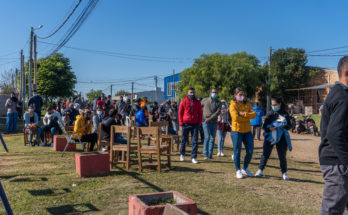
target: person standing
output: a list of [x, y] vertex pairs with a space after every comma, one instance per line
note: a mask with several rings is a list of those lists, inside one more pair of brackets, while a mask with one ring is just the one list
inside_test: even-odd
[[37, 90], [35, 89], [34, 88], [33, 95], [29, 100], [28, 103], [28, 107], [31, 106], [34, 108], [34, 112], [37, 113], [37, 114], [39, 118], [38, 119], [40, 122], [41, 116], [41, 110], [43, 105], [43, 101], [41, 97], [37, 94]]
[[18, 114], [17, 109], [19, 107], [18, 100], [15, 93], [11, 93], [11, 97], [10, 98], [6, 100], [5, 106], [7, 109], [6, 128], [6, 130], [5, 134], [14, 133], [16, 133], [17, 127]]
[[260, 107], [258, 102], [256, 102], [255, 106], [253, 108], [256, 114], [256, 116], [255, 118], [251, 120], [252, 129], [253, 137], [255, 140], [255, 135], [257, 136], [257, 140], [260, 141], [261, 141], [260, 135], [261, 135], [262, 118], [264, 114], [264, 112], [262, 108]]
[[[286, 107], [281, 98], [273, 97], [271, 101], [272, 110], [266, 115], [265, 121], [263, 125], [263, 130], [265, 131], [264, 136], [265, 136], [263, 146], [263, 152], [260, 160], [259, 169], [256, 173], [255, 176], [259, 177], [263, 176], [263, 171], [265, 167], [275, 144], [277, 151], [283, 180], [289, 180], [287, 173], [287, 164], [286, 155], [287, 149], [292, 150], [290, 139], [288, 131], [286, 131], [290, 129], [290, 117], [289, 113], [285, 110]], [[272, 140], [272, 132], [275, 132], [277, 140], [269, 141]], [[278, 123], [282, 124], [281, 127], [277, 127], [274, 123]]]
[[201, 104], [195, 97], [195, 88], [189, 88], [188, 93], [186, 98], [180, 103], [178, 117], [179, 115], [179, 125], [182, 126], [182, 135], [180, 147], [180, 161], [185, 161], [185, 143], [188, 142], [188, 136], [190, 131], [192, 131], [192, 153], [191, 157], [194, 164], [198, 164], [197, 158], [198, 144], [198, 134], [199, 126], [201, 125], [203, 117], [202, 108]]
[[229, 114], [227, 105], [225, 100], [221, 100], [221, 112], [219, 116], [218, 115], [217, 135], [218, 133], [218, 152], [217, 156], [225, 157], [223, 156], [225, 156], [223, 152], [224, 143], [227, 132], [231, 130], [231, 129], [228, 119], [229, 121]]
[[[236, 177], [239, 179], [243, 178], [243, 175], [252, 176], [254, 175], [248, 170], [248, 166], [252, 158], [253, 151], [254, 147], [254, 143], [251, 131], [251, 127], [250, 120], [256, 117], [256, 114], [251, 105], [245, 99], [244, 94], [244, 90], [241, 88], [236, 88], [234, 94], [234, 99], [231, 101], [229, 110], [232, 119], [231, 138], [233, 143], [234, 153], [232, 157], [234, 161], [235, 166], [236, 170]], [[246, 153], [244, 160], [244, 164], [242, 170], [240, 168], [240, 153], [241, 155], [242, 141], [245, 147]]]
[[337, 70], [338, 72], [339, 80], [330, 91], [324, 103], [323, 108], [321, 122], [321, 143], [319, 147], [319, 158], [320, 166], [325, 182], [320, 215], [337, 214], [348, 214], [348, 131], [348, 55], [340, 59]]
[[218, 117], [221, 111], [221, 103], [218, 99], [218, 90], [215, 88], [213, 88], [209, 97], [203, 99], [201, 103], [203, 112], [203, 120], [204, 138], [203, 147], [204, 159], [212, 159], [213, 151], [215, 143], [215, 139], [217, 130], [217, 123]]

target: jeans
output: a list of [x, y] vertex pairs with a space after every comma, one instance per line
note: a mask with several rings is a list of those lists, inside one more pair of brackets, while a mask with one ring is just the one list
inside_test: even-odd
[[325, 182], [322, 201], [322, 206], [320, 211], [320, 215], [335, 215], [348, 214], [348, 179], [347, 181], [348, 173], [348, 165], [321, 165], [320, 168], [323, 174]]
[[261, 125], [254, 125], [256, 126], [252, 126], [253, 136], [254, 140], [255, 139], [255, 135], [257, 135], [257, 139], [260, 140], [261, 130]]
[[10, 133], [11, 132], [16, 133], [16, 129], [18, 116], [18, 113], [7, 113], [6, 126], [6, 133]]
[[204, 138], [203, 147], [203, 151], [204, 157], [211, 158], [212, 158], [213, 151], [214, 147], [216, 134], [217, 128], [217, 123], [209, 123], [203, 122]]
[[234, 161], [235, 167], [237, 171], [240, 170], [240, 157], [242, 145], [242, 141], [243, 142], [245, 147], [246, 153], [244, 160], [244, 162], [243, 169], [247, 169], [250, 162], [251, 161], [254, 147], [254, 143], [252, 133], [250, 132], [246, 133], [242, 133], [231, 131], [231, 138], [233, 143], [234, 153]]
[[191, 139], [192, 143], [192, 153], [191, 158], [195, 158], [197, 157], [198, 143], [198, 135], [199, 125], [197, 124], [184, 124], [182, 127], [182, 135], [180, 147], [180, 153], [181, 155], [185, 155], [186, 150], [186, 146], [185, 143], [188, 142], [188, 137], [190, 131], [192, 135]]
[[121, 136], [115, 136], [114, 138], [114, 142], [122, 144], [127, 144], [127, 140], [125, 139]]
[[172, 127], [168, 127], [168, 131], [170, 133], [168, 134], [177, 135], [177, 133]]
[[90, 147], [89, 151], [93, 151], [94, 149], [95, 143], [96, 143], [98, 139], [98, 135], [95, 133], [90, 133], [92, 134], [83, 135], [80, 140], [82, 141], [80, 142], [88, 142], [90, 143]]
[[51, 132], [52, 140], [52, 144], [54, 140], [54, 136], [56, 133], [56, 127], [51, 127], [51, 128], [47, 125], [44, 126], [37, 131], [36, 141], [38, 141], [41, 136], [42, 143], [44, 143], [44, 132], [49, 130]]
[[224, 143], [227, 132], [224, 132], [220, 130], [217, 130], [218, 138], [218, 152], [223, 152]]
[[[287, 171], [287, 165], [286, 154], [288, 146], [284, 135], [283, 135], [280, 140], [276, 145], [278, 156], [280, 162], [280, 166], [282, 173], [286, 173]], [[263, 146], [263, 152], [260, 160], [259, 169], [263, 170], [265, 167], [273, 149], [274, 145], [271, 145], [271, 143], [269, 141], [265, 140]]]

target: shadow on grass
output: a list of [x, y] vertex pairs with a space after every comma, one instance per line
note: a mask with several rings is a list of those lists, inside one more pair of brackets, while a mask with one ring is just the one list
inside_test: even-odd
[[17, 175], [8, 175], [4, 176], [0, 176], [0, 179], [9, 179], [19, 176]]
[[64, 206], [46, 208], [47, 211], [51, 214], [66, 214], [70, 213], [77, 214], [81, 214], [91, 212], [99, 211], [95, 206], [89, 203], [82, 203], [84, 204], [66, 205], [62, 205]]
[[[294, 168], [288, 168], [288, 170], [293, 171], [303, 172], [314, 173], [321, 173], [321, 171], [317, 170], [300, 169]], [[276, 169], [280, 169], [280, 167], [269, 165], [265, 166], [267, 167]]]
[[71, 190], [67, 188], [63, 188], [62, 191], [64, 192], [56, 192], [60, 190], [58, 189], [49, 189], [33, 190], [28, 190], [29, 193], [33, 196], [54, 196], [61, 195], [66, 193], [70, 193], [71, 191]]
[[[317, 184], [324, 185], [324, 183], [322, 182], [305, 179], [302, 179], [290, 178], [289, 181], [304, 183], [308, 183]], [[283, 180], [283, 178], [282, 177], [274, 176], [264, 176], [262, 177], [254, 177], [258, 179], [259, 179], [263, 180], [261, 179], [267, 180], [265, 179], [269, 179], [271, 178], [279, 180]]]
[[[40, 179], [35, 179], [27, 177], [23, 178], [19, 178], [10, 180], [10, 182], [28, 182], [43, 181], [48, 181], [48, 178], [44, 177], [38, 178]], [[16, 177], [15, 175], [14, 177]]]

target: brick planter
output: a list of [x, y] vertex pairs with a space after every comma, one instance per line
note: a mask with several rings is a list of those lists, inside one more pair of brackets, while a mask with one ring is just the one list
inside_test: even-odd
[[[53, 146], [55, 151], [63, 151], [67, 143], [67, 142], [66, 138], [62, 135], [55, 135], [54, 138], [54, 142]], [[67, 147], [67, 151], [76, 151], [76, 145], [75, 143], [73, 144], [69, 144], [68, 149]]]
[[109, 155], [108, 153], [92, 152], [86, 152], [84, 153], [76, 153], [75, 155], [75, 159], [76, 171], [80, 176], [81, 177], [88, 177], [102, 175], [108, 175], [110, 172], [110, 166]]
[[129, 215], [163, 215], [165, 206], [165, 202], [163, 205], [150, 205], [154, 202], [164, 202], [173, 198], [175, 201], [174, 205], [184, 211], [191, 215], [197, 215], [197, 208], [196, 203], [192, 200], [175, 191], [167, 191], [169, 192], [150, 193], [146, 194], [130, 195], [129, 198]]

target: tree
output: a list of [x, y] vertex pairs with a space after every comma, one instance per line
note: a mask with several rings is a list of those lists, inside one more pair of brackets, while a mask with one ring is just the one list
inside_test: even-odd
[[14, 76], [15, 76], [13, 71], [5, 71], [1, 73], [0, 88], [1, 92], [0, 93], [3, 94], [10, 94], [15, 91], [14, 84]]
[[125, 95], [130, 94], [128, 91], [124, 90], [120, 90], [116, 92], [115, 96], [121, 96]]
[[91, 88], [90, 93], [89, 91], [86, 95], [88, 100], [88, 102], [92, 103], [95, 98], [97, 98], [103, 93], [102, 90], [96, 90], [96, 91], [92, 89]]
[[[70, 62], [69, 58], [65, 58], [62, 53], [58, 53], [46, 58], [42, 58], [38, 60], [37, 87], [38, 93], [47, 99], [49, 98], [51, 99], [59, 97], [69, 97], [74, 95], [74, 90], [76, 82], [76, 76], [71, 70]], [[26, 69], [28, 70], [28, 66]]]
[[219, 91], [219, 98], [229, 100], [233, 98], [233, 93], [235, 88], [240, 87], [244, 88], [247, 95], [250, 98], [254, 96], [258, 86], [261, 86], [262, 79], [260, 71], [259, 60], [254, 55], [250, 55], [245, 52], [241, 52], [230, 55], [217, 53], [209, 55], [204, 54], [194, 61], [194, 63], [191, 67], [184, 70], [181, 74], [181, 81], [178, 85], [179, 98], [184, 98], [189, 87], [194, 87], [196, 90], [196, 97], [207, 97], [209, 94], [212, 87], [216, 87]]

